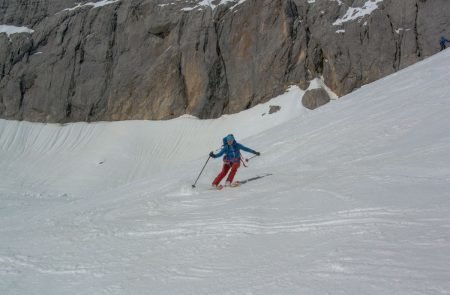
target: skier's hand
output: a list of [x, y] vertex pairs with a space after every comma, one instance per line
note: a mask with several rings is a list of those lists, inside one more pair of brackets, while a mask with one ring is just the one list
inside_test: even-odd
[[210, 157], [214, 157], [215, 156], [212, 150], [209, 154]]
[[262, 154], [260, 152], [256, 152], [255, 155], [260, 156]]

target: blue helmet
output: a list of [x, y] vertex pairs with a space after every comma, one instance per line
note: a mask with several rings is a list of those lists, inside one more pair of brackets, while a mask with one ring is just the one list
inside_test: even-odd
[[223, 139], [223, 145], [227, 145], [227, 141], [233, 141], [234, 144], [236, 142], [234, 138], [233, 134], [230, 134], [226, 136]]

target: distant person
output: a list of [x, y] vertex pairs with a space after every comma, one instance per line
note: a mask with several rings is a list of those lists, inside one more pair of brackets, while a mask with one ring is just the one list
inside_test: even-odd
[[231, 134], [223, 138], [223, 146], [218, 154], [214, 154], [214, 152], [210, 152], [210, 157], [214, 158], [218, 158], [223, 155], [225, 155], [223, 158], [224, 164], [222, 170], [219, 174], [214, 180], [212, 184], [213, 188], [221, 189], [224, 187], [220, 183], [222, 179], [226, 176], [231, 168], [231, 170], [227, 178], [226, 182], [226, 186], [238, 186], [238, 183], [233, 183], [233, 180], [237, 171], [240, 166], [241, 159], [241, 155], [240, 150], [243, 150], [247, 152], [252, 153], [258, 156], [261, 154], [255, 151], [236, 142], [235, 137]]
[[440, 51], [442, 51], [446, 49], [446, 43], [450, 42], [449, 40], [448, 40], [443, 36], [441, 36], [440, 40], [440, 44], [441, 48]]

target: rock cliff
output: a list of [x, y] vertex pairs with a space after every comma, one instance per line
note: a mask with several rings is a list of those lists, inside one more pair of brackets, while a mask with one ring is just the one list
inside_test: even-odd
[[169, 119], [186, 113], [203, 118], [211, 118], [243, 110], [277, 95], [293, 84], [304, 85], [316, 77], [322, 77], [326, 85], [339, 95], [344, 95], [359, 87], [403, 68], [437, 52], [439, 35], [450, 35], [450, 0], [184, 0], [104, 0], [92, 2], [71, 0], [0, 0], [0, 25], [27, 27], [31, 31], [19, 33], [0, 33], [0, 118], [47, 122], [61, 122], [138, 119]]

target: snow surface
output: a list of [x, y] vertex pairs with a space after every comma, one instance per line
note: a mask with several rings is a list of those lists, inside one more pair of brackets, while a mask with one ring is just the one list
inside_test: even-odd
[[12, 34], [24, 33], [28, 33], [30, 34], [34, 32], [35, 31], [27, 27], [22, 26], [22, 27], [15, 26], [9, 25], [0, 25], [0, 33], [6, 33], [9, 38]]
[[[0, 120], [0, 144], [10, 159], [17, 159], [8, 174], [13, 180], [22, 182], [39, 182], [38, 187], [60, 187], [57, 192], [64, 195], [70, 187], [70, 192], [83, 195], [104, 186], [113, 187], [128, 183], [132, 180], [141, 179], [188, 161], [195, 159], [221, 147], [221, 135], [232, 133], [238, 138], [242, 139], [274, 127], [307, 112], [300, 102], [304, 91], [295, 86], [289, 89], [287, 93], [255, 107], [250, 110], [233, 115], [227, 115], [215, 120], [200, 120], [191, 116], [185, 116], [169, 121], [130, 121], [110, 123], [79, 123], [62, 126], [54, 124], [41, 124]], [[38, 172], [55, 166], [61, 166], [52, 176]], [[269, 115], [270, 106], [281, 106], [281, 111]], [[317, 88], [321, 81], [313, 82], [311, 88]]]
[[[450, 104], [450, 49], [409, 68], [364, 87], [343, 98], [311, 112], [306, 112], [299, 104], [300, 89], [294, 87], [287, 95], [242, 113], [206, 121], [185, 117], [165, 122], [130, 122], [54, 125], [0, 120], [0, 294], [375, 294], [450, 294]], [[209, 151], [219, 146], [222, 137], [232, 131], [243, 144], [262, 152], [262, 156], [251, 160], [248, 167], [239, 170], [237, 178], [247, 182], [239, 188], [227, 188], [219, 192], [209, 190], [209, 185], [221, 166], [221, 160], [210, 160], [195, 190], [191, 186], [203, 165]], [[283, 105], [279, 113], [267, 114], [269, 105]]]
[[333, 24], [334, 26], [342, 25], [347, 22], [356, 20], [368, 15], [369, 15], [378, 8], [378, 3], [380, 3], [384, 1], [382, 0], [367, 0], [362, 7], [349, 7], [343, 17], [337, 19]]

